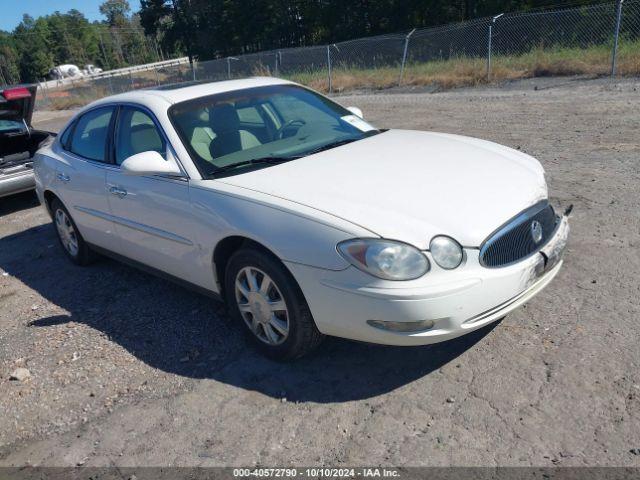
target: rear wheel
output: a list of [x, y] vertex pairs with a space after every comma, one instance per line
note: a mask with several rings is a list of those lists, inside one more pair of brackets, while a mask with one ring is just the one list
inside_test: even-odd
[[73, 262], [78, 265], [87, 265], [95, 259], [95, 253], [93, 253], [82, 237], [75, 223], [67, 210], [58, 199], [54, 199], [51, 204], [51, 209], [56, 230], [57, 236], [67, 257]]
[[258, 249], [246, 248], [235, 253], [228, 262], [225, 274], [225, 297], [231, 316], [243, 325], [253, 344], [266, 355], [274, 359], [283, 360], [298, 358], [310, 352], [321, 342], [323, 336], [317, 329], [301, 290], [292, 276], [278, 260]]

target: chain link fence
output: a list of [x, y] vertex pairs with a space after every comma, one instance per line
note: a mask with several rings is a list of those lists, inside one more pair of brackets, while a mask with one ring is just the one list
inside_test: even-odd
[[360, 88], [381, 88], [405, 84], [427, 85], [433, 83], [452, 86], [528, 76], [577, 74], [612, 75], [640, 75], [640, 0], [617, 2], [547, 11], [518, 12], [432, 28], [415, 29], [410, 32], [363, 38], [327, 45], [274, 50], [176, 66], [83, 82], [61, 91], [45, 91], [40, 94], [39, 108], [61, 108], [81, 105], [87, 101], [107, 95], [145, 87], [196, 80], [219, 80], [261, 75], [287, 78], [322, 91], [331, 92]]

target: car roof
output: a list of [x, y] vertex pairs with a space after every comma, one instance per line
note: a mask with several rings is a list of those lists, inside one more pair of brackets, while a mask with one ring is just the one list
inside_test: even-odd
[[159, 101], [169, 105], [192, 99], [215, 94], [256, 87], [272, 85], [290, 84], [294, 82], [272, 77], [254, 77], [252, 78], [211, 82], [189, 82], [167, 85], [140, 90], [136, 90], [103, 98], [90, 104], [88, 108], [107, 103], [120, 102], [124, 103], [129, 102], [145, 105], [149, 107], [158, 106]]

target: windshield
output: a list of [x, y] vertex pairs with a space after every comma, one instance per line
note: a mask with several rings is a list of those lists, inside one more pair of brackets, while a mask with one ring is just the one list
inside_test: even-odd
[[170, 119], [198, 168], [205, 178], [210, 178], [246, 172], [249, 169], [259, 168], [283, 161], [293, 160], [313, 153], [379, 133], [375, 128], [343, 107], [322, 96], [304, 88], [293, 85], [276, 85], [241, 90], [204, 97], [176, 104], [169, 109]]

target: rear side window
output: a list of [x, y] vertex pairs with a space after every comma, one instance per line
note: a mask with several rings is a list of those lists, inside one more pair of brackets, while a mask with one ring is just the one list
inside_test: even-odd
[[73, 129], [73, 124], [69, 126], [68, 126], [66, 130], [63, 133], [60, 138], [60, 144], [64, 147], [62, 148], [68, 149], [69, 147], [69, 143], [70, 135]]
[[97, 108], [89, 112], [80, 117], [73, 132], [70, 144], [69, 149], [73, 153], [88, 159], [102, 162], [106, 161], [106, 147], [110, 121], [114, 111], [113, 107]]
[[116, 136], [115, 160], [119, 166], [126, 158], [139, 153], [147, 151], [155, 151], [164, 156], [165, 152], [165, 143], [152, 118], [144, 112], [138, 109], [130, 107], [123, 107], [120, 111]]

